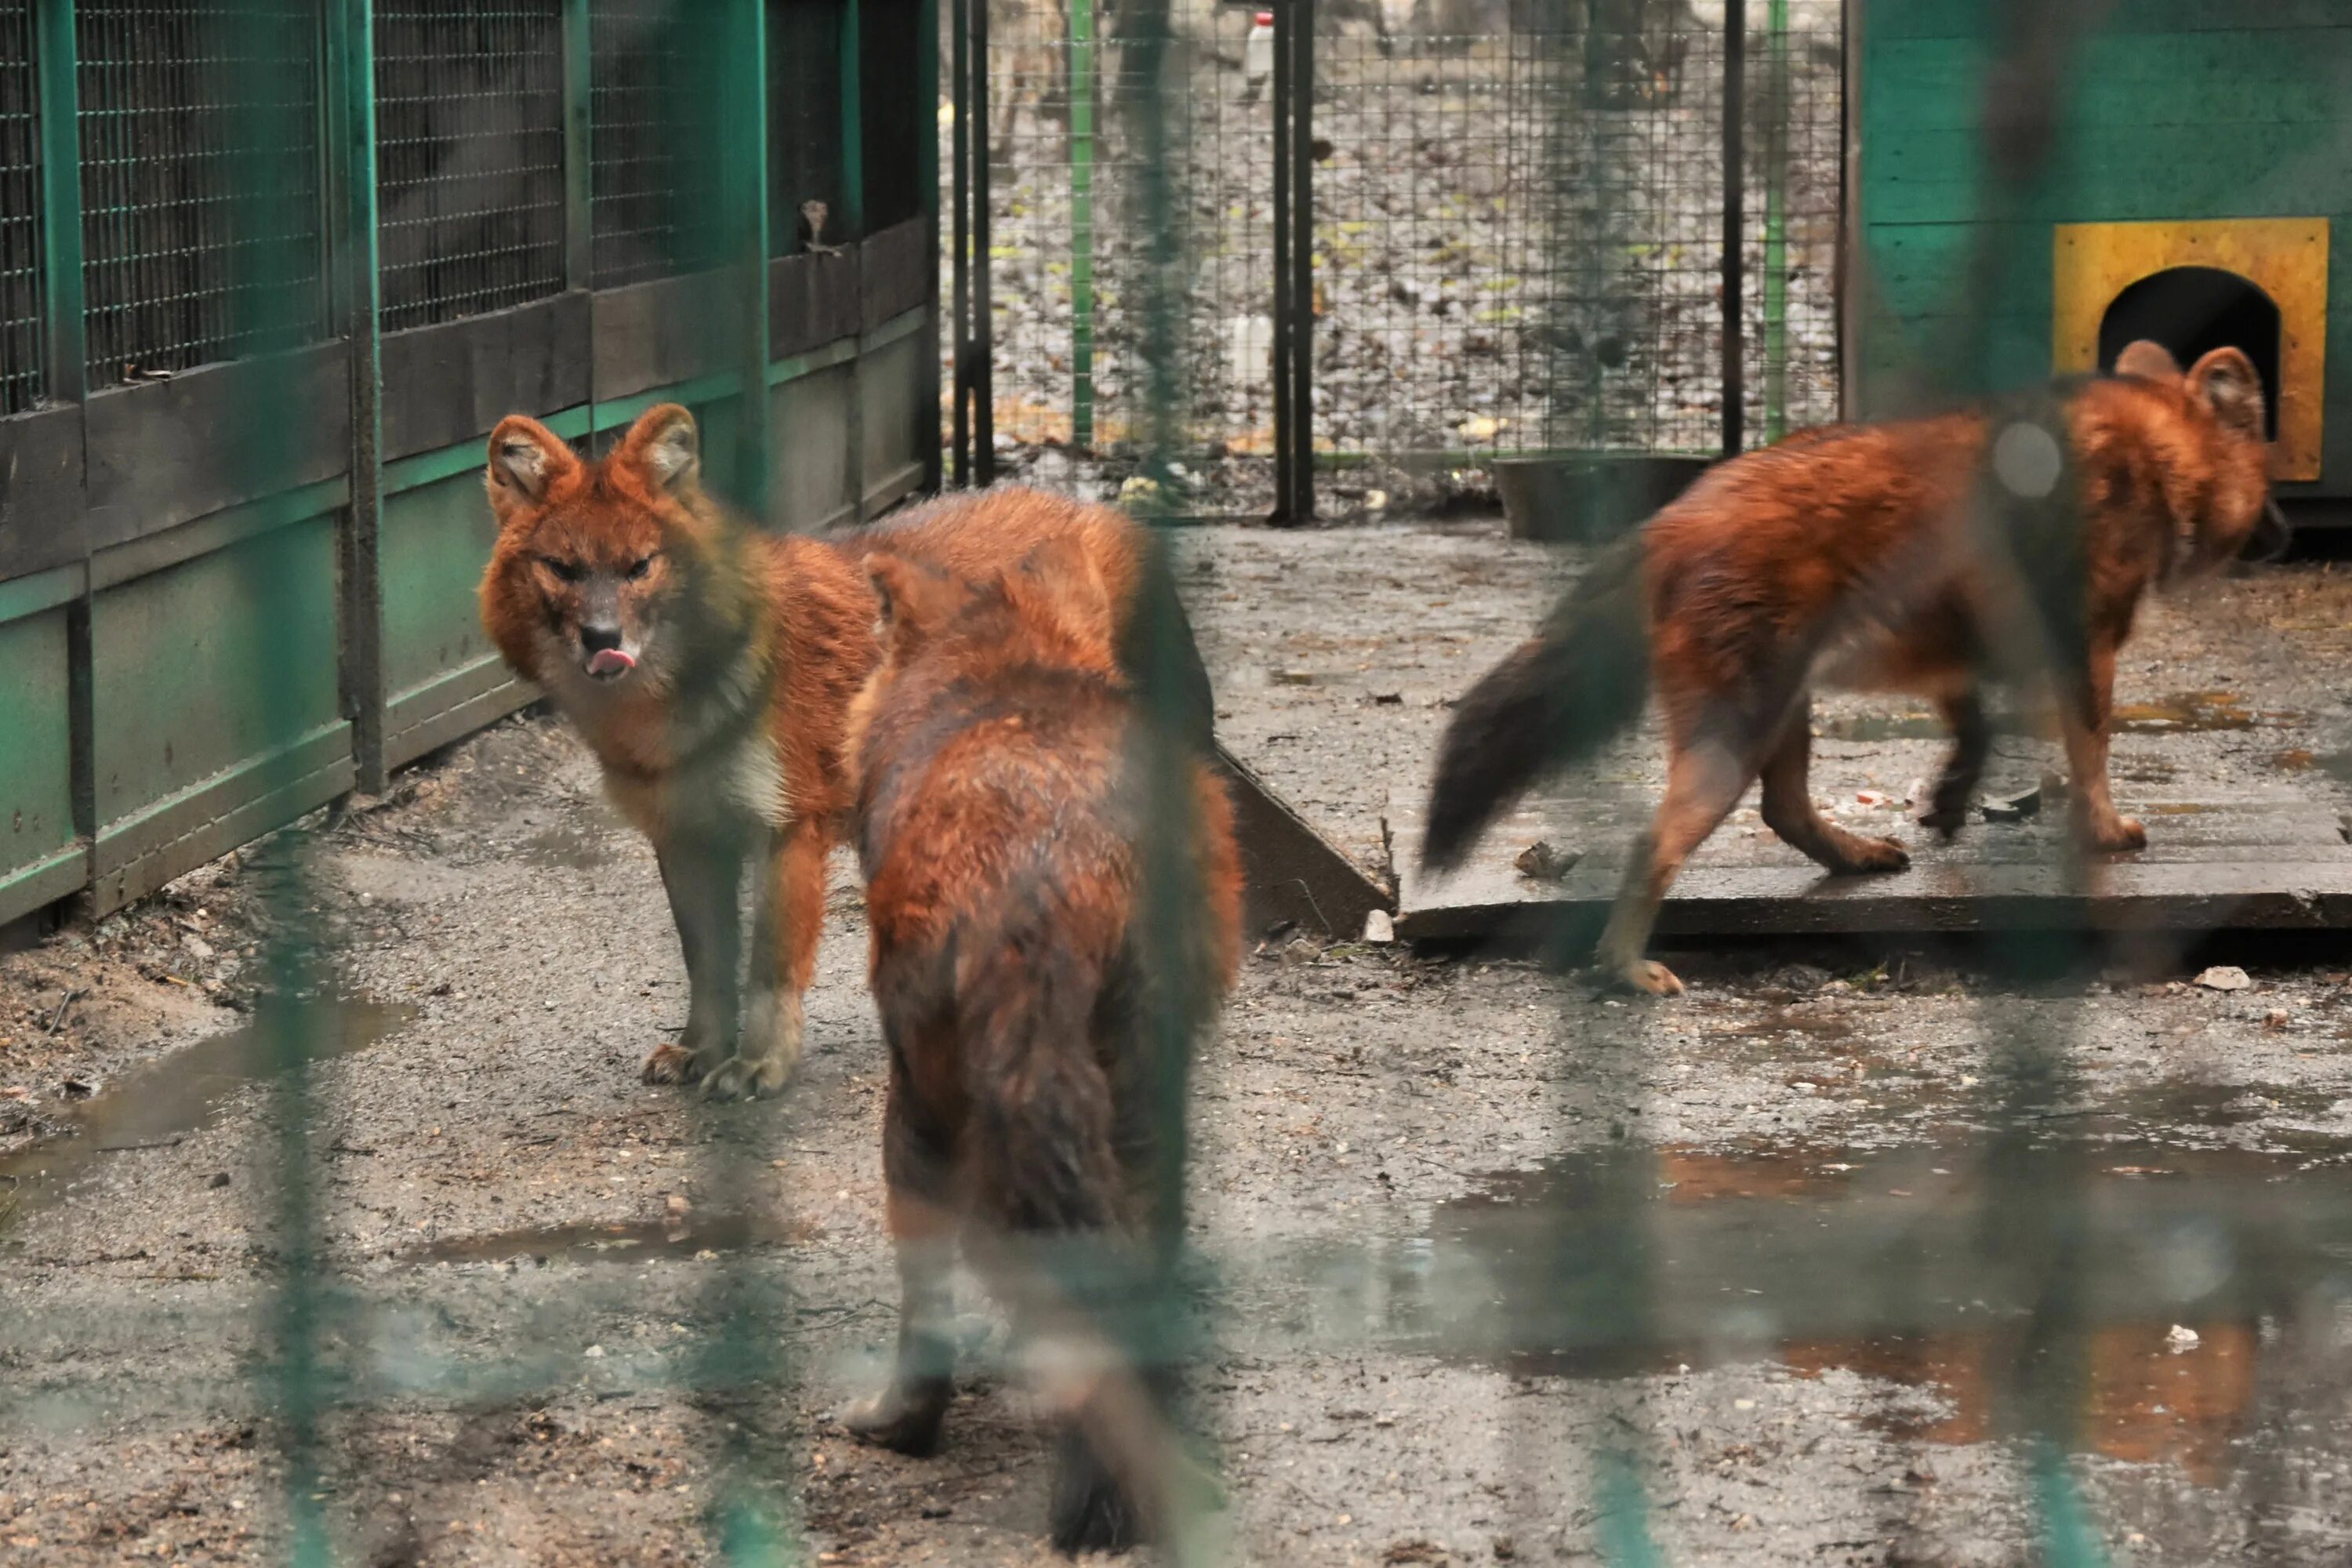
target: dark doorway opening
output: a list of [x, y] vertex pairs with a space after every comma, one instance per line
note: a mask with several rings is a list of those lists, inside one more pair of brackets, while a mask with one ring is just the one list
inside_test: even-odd
[[2097, 361], [2102, 371], [2111, 370], [2121, 351], [2134, 341], [2151, 340], [2167, 347], [2185, 368], [2213, 348], [2233, 345], [2248, 354], [2260, 376], [2264, 396], [2266, 436], [2275, 440], [2282, 320], [2278, 307], [2263, 290], [2237, 274], [2212, 268], [2181, 267], [2162, 271], [2130, 285], [2114, 299], [2101, 321]]

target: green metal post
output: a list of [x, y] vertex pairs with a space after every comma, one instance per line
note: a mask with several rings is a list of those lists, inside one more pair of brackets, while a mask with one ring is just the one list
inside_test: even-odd
[[[330, 1333], [320, 1233], [314, 1033], [333, 1013], [297, 1000], [326, 984], [321, 962], [300, 942], [304, 843], [289, 837], [274, 845], [258, 861], [265, 940], [254, 1026], [272, 1067], [268, 1126], [275, 1131], [276, 1201], [271, 1239], [278, 1267], [269, 1313], [270, 1390], [288, 1528], [287, 1561], [325, 1568], [334, 1555], [321, 1503], [325, 1419], [331, 1402], [322, 1347]], [[322, 132], [347, 120], [349, 105], [372, 95], [369, 0], [340, 0], [321, 13], [316, 121], [300, 124], [283, 75], [287, 55], [281, 19], [247, 5], [205, 15], [235, 127], [230, 143], [256, 160], [306, 142], [319, 149], [322, 189], [341, 195], [347, 183], [372, 192], [373, 175], [349, 183], [339, 171], [362, 154]], [[234, 324], [245, 342], [287, 342], [305, 310], [293, 281], [319, 264], [331, 281], [352, 247], [334, 245], [352, 209], [331, 197], [323, 206], [306, 206], [288, 181], [240, 181], [226, 167], [217, 177], [233, 180], [219, 220], [231, 242]], [[289, 606], [310, 589], [283, 549], [263, 548], [245, 557], [241, 594], [263, 613], [248, 676], [273, 732], [263, 736], [263, 789], [271, 794], [290, 786], [299, 767], [292, 742], [299, 725], [292, 685], [299, 659]], [[257, 378], [223, 446], [220, 458], [245, 494], [264, 494], [290, 488], [300, 410], [289, 378]], [[332, 302], [348, 311], [352, 290], [330, 284]], [[373, 213], [363, 236], [345, 236], [373, 249]]]
[[563, 0], [562, 28], [566, 221], [565, 280], [567, 289], [584, 290], [593, 286], [593, 170], [592, 157], [593, 58], [589, 0]]
[[863, 173], [862, 63], [862, 33], [859, 0], [844, 0], [839, 39], [839, 77], [841, 87], [841, 181], [845, 232], [861, 240], [865, 234], [865, 189]]
[[41, 0], [37, 10], [37, 89], [40, 100], [42, 205], [45, 280], [47, 289], [45, 392], [55, 402], [79, 403], [86, 394], [84, 286], [76, 42], [74, 0]]
[[771, 426], [766, 370], [771, 352], [771, 319], [768, 275], [770, 236], [770, 128], [764, 0], [727, 0], [725, 37], [732, 42], [719, 64], [718, 141], [722, 265], [735, 274], [740, 301], [736, 321], [725, 325], [740, 353], [740, 399], [732, 471], [723, 476], [727, 498], [764, 526], [769, 517]]
[[1788, 0], [1769, 0], [1768, 105], [1763, 299], [1764, 322], [1764, 413], [1767, 444], [1780, 440], [1787, 429], [1787, 194], [1789, 173], [1790, 52]]
[[[866, 237], [866, 210], [863, 159], [862, 27], [859, 0], [844, 0], [839, 42], [839, 78], [841, 85], [841, 187], [846, 230], [854, 247]], [[862, 363], [854, 357], [844, 372], [849, 384], [845, 434], [845, 474], [851, 521], [863, 521], [866, 516], [865, 434]]]
[[[929, 115], [919, 139], [917, 176], [927, 235], [926, 254], [935, 258], [940, 254], [940, 207], [936, 111], [940, 100], [939, 0], [923, 0], [918, 8], [917, 63], [919, 101]], [[924, 331], [924, 367], [918, 393], [925, 411], [923, 444], [924, 490], [936, 493], [943, 487], [944, 461], [940, 412], [941, 327], [939, 269], [934, 266], [928, 270], [927, 317]]]
[[[87, 392], [81, 196], [74, 0], [40, 0], [37, 12], [36, 75], [40, 110], [39, 147], [45, 298], [43, 391], [55, 403], [80, 403]], [[86, 573], [81, 595], [68, 617], [70, 746], [69, 771], [74, 827], [86, 847], [94, 847], [97, 836], [95, 704], [89, 591]]]
[[[730, 311], [722, 290], [709, 321], [737, 345], [739, 387], [731, 461], [719, 476], [725, 497], [761, 527], [768, 524], [772, 426], [766, 371], [772, 350], [769, 284], [772, 120], [765, 0], [718, 0], [707, 8], [691, 8], [698, 58], [716, 53], [715, 124], [692, 105], [679, 105], [677, 111], [711, 128], [719, 178], [716, 194], [719, 266], [737, 293], [737, 308]], [[778, 1564], [802, 1560], [793, 1494], [772, 1473], [773, 1434], [763, 1413], [780, 1382], [782, 1331], [774, 1288], [759, 1279], [756, 1256], [739, 1248], [717, 1267], [703, 1300], [698, 1368], [704, 1386], [742, 1392], [740, 1412], [724, 1425], [708, 1518], [715, 1554], [732, 1564]], [[709, 1175], [716, 1203], [732, 1212], [750, 1213], [761, 1197], [755, 1190], [753, 1132], [737, 1121], [711, 1125]], [[753, 856], [751, 875], [763, 875]], [[702, 35], [715, 24], [716, 41]]]
[[1095, 246], [1093, 196], [1095, 139], [1096, 25], [1093, 0], [1073, 0], [1068, 16], [1072, 215], [1071, 263], [1073, 416], [1072, 445], [1083, 451], [1094, 443], [1093, 334], [1095, 308], [1094, 287]]
[[379, 543], [383, 490], [380, 242], [377, 210], [372, 0], [341, 0], [330, 9], [327, 50], [330, 188], [341, 194], [329, 225], [343, 331], [350, 353], [352, 446], [350, 474], [351, 503], [341, 547], [345, 703], [352, 719], [355, 770], [359, 790], [378, 795], [385, 788], [384, 736], [389, 701], [383, 642], [383, 600]]

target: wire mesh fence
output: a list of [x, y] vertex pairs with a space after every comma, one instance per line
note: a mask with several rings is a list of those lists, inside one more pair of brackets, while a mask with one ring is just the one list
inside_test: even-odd
[[37, 90], [32, 45], [34, 19], [29, 2], [0, 8], [0, 414], [24, 412], [43, 396], [46, 341], [41, 316], [43, 291]]
[[[84, 206], [88, 376], [91, 387], [113, 385], [320, 340], [328, 329], [320, 178], [318, 23], [308, 5], [247, 0], [213, 10], [127, 0], [100, 0], [75, 9]], [[268, 79], [287, 95], [279, 118], [289, 140], [263, 146], [250, 140], [257, 121], [234, 95], [245, 63], [229, 52], [228, 38], [247, 26], [267, 50]], [[301, 228], [281, 235], [256, 219], [273, 213]], [[255, 309], [263, 298], [296, 303], [289, 312]]]
[[[2147, 610], [2162, 658], [2118, 660], [2143, 590], [2175, 565], [2220, 568], [2264, 512], [2262, 409], [2230, 348], [1912, 423], [1790, 443], [1700, 479], [1667, 525], [1563, 564], [1492, 528], [1179, 531], [1271, 493], [1281, 344], [1294, 345], [1331, 510], [1453, 500], [1489, 464], [1538, 453], [1711, 453], [1743, 411], [1738, 445], [1833, 408], [1844, 43], [1825, 6], [1759, 5], [1739, 37], [1692, 4], [1332, 7], [1279, 51], [1250, 8], [982, 0], [963, 19], [989, 89], [939, 115], [929, 12], [726, 1], [342, 12], [325, 39], [262, 5], [199, 30], [176, 11], [85, 4], [78, 79], [95, 387], [314, 341], [365, 248], [325, 196], [373, 177], [382, 213], [383, 310], [352, 340], [476, 318], [551, 292], [593, 218], [593, 313], [619, 325], [530, 364], [467, 365], [469, 394], [563, 390], [383, 464], [362, 434], [321, 468], [320, 407], [365, 409], [371, 374], [351, 354], [169, 424], [163, 388], [114, 394], [71, 429], [113, 487], [76, 551], [8, 578], [0, 620], [77, 841], [62, 854], [116, 871], [158, 855], [190, 874], [72, 938], [170, 992], [225, 992], [251, 1012], [226, 1041], [96, 1082], [55, 1044], [88, 991], [64, 942], [38, 1005], [0, 1010], [0, 1524], [13, 1551], [69, 1561], [131, 1550], [320, 1561], [1019, 1558], [1147, 1531], [1178, 1562], [2340, 1561], [2347, 1194], [2336, 971], [2202, 972], [2190, 944], [2255, 915], [2331, 943], [2352, 905], [2319, 686], [2251, 710], [2226, 689], [2339, 655], [2347, 609], [2331, 574]], [[876, 526], [789, 534], [770, 492], [823, 467], [862, 526], [867, 408], [929, 396], [905, 280], [832, 342], [772, 353], [776, 280], [886, 270], [880, 231], [923, 216], [921, 137], [961, 132], [1003, 468], [1125, 502], [1126, 516], [1013, 492], [953, 498]], [[2021, 5], [1986, 40], [1955, 9], [1892, 58], [1949, 95], [1920, 117], [1992, 184], [1952, 247], [1987, 285], [1942, 321], [1995, 345], [2032, 199], [2067, 212], [2070, 162], [2050, 101], [2076, 63]], [[553, 707], [353, 799], [352, 710], [439, 695], [446, 742], [526, 696]], [[1463, 744], [1491, 784], [1471, 892], [1445, 892], [1416, 858]], [[1290, 819], [1213, 737], [1349, 806], [1359, 866]], [[1554, 973], [1598, 940], [1609, 985], [1677, 985], [1646, 947], [1654, 921], [1696, 994], [1634, 1005]], [[1918, 708], [1824, 696], [1857, 625]], [[162, 722], [194, 710], [253, 743], [192, 777]], [[1401, 953], [1392, 940], [1530, 939], [1512, 957]], [[364, 667], [406, 637], [436, 657], [395, 694]], [[2197, 486], [2126, 484], [2194, 446], [2213, 459]], [[1275, 95], [1283, 64], [1312, 60], [1282, 159]], [[2115, 699], [2121, 679], [2213, 682], [2190, 700]], [[73, 314], [32, 267], [26, 327]], [[1706, 938], [1790, 931], [1816, 945], [1729, 952]], [[1568, 785], [1512, 817], [1505, 799], [1550, 772]], [[219, 862], [256, 826], [341, 804]], [[726, 1103], [802, 1074], [789, 1106]]]
[[709, 147], [704, 117], [713, 109], [700, 85], [696, 30], [667, 0], [614, 0], [590, 8], [592, 69], [592, 160], [594, 273], [599, 287], [615, 287], [701, 269], [715, 261], [719, 240], [710, 233], [712, 160], [696, 153]]
[[374, 14], [382, 287], [386, 331], [438, 323], [517, 305], [558, 292], [566, 286], [562, 29], [560, 0], [494, 8], [383, 7]]
[[[1110, 493], [1137, 472], [1145, 450], [1139, 298], [1154, 243], [1174, 247], [1189, 281], [1176, 307], [1183, 342], [1177, 484], [1199, 503], [1238, 512], [1270, 496], [1273, 405], [1271, 65], [1266, 32], [1246, 9], [1188, 6], [1151, 68], [1135, 31], [1131, 7], [998, 0], [987, 17], [986, 121], [968, 128], [987, 152], [989, 193], [987, 249], [971, 262], [990, 270], [993, 441], [1007, 471]], [[1164, 236], [1143, 228], [1146, 134], [1163, 137], [1177, 209]], [[952, 160], [951, 118], [940, 126], [942, 164]]]
[[[1631, 0], [1600, 6], [1469, 5], [1432, 16], [1391, 7], [1197, 7], [1180, 24], [1192, 68], [1165, 110], [1201, 149], [1184, 169], [1197, 257], [1186, 301], [1202, 363], [1191, 370], [1193, 442], [1202, 454], [1272, 448], [1278, 267], [1275, 122], [1261, 109], [1283, 91], [1272, 59], [1277, 22], [1316, 34], [1301, 183], [1312, 209], [1308, 326], [1312, 389], [1303, 419], [1336, 510], [1440, 508], [1489, 491], [1495, 455], [1592, 452], [1709, 454], [1721, 448], [1728, 341], [1723, 332], [1727, 54], [1720, 10]], [[1759, 284], [1741, 296], [1740, 395], [1757, 433], [1836, 417], [1835, 264], [1843, 202], [1842, 19], [1835, 5], [1759, 4], [1744, 60], [1742, 257]], [[1064, 193], [1095, 175], [1094, 139], [1077, 175], [1065, 115], [1073, 33], [1064, 7], [1010, 4], [991, 13], [992, 174], [999, 249], [985, 260], [1016, 285], [998, 310], [996, 435], [1009, 453], [1058, 453], [1077, 411], [1097, 396], [1087, 342], [1097, 323], [1029, 307], [1031, 277], [1118, 265], [1119, 240], [1089, 230], [1084, 250], [1062, 237]], [[1205, 475], [1226, 511], [1266, 509], [1245, 468]], [[1087, 297], [1111, 321], [1113, 291]]]

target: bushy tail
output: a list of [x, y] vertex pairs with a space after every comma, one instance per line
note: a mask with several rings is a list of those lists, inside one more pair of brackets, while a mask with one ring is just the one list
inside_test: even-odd
[[1550, 614], [1541, 630], [1486, 674], [1459, 700], [1444, 739], [1428, 806], [1421, 859], [1425, 868], [1446, 869], [1459, 864], [1484, 829], [1543, 773], [1583, 758], [1639, 719], [1647, 700], [1650, 666], [1639, 535], [1606, 555]]
[[1179, 1451], [1168, 1415], [1170, 1378], [1158, 1345], [1141, 1343], [1154, 1279], [1125, 1222], [1127, 1178], [1116, 1140], [1122, 1115], [1118, 1078], [1097, 1056], [1091, 1027], [1109, 979], [1103, 966], [1042, 919], [1025, 929], [990, 932], [985, 942], [959, 943], [971, 958], [959, 988], [973, 1111], [968, 1140], [995, 1234], [976, 1248], [1022, 1331], [1063, 1341], [1073, 1355], [1048, 1359], [1093, 1368], [1073, 1375], [1070, 1387], [1045, 1391], [1066, 1417], [1051, 1506], [1051, 1539], [1065, 1552], [1123, 1549], [1140, 1540], [1159, 1510], [1138, 1494], [1160, 1480], [1152, 1458]]

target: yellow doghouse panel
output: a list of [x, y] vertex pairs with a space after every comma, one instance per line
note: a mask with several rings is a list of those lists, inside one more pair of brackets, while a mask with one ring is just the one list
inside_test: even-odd
[[2324, 217], [2057, 225], [2054, 237], [2053, 364], [2061, 373], [2095, 370], [2101, 321], [2119, 293], [2140, 280], [2178, 267], [2202, 267], [2236, 274], [2263, 290], [2281, 311], [2281, 334], [2273, 476], [2278, 479], [2311, 480], [2320, 476], [2329, 226]]

